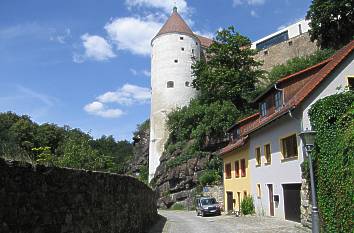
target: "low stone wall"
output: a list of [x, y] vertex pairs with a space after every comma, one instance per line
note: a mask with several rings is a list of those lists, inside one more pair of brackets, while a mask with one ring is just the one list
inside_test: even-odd
[[214, 197], [224, 210], [224, 186], [222, 185], [215, 185], [213, 186], [207, 186], [203, 187], [203, 196]]
[[135, 233], [144, 232], [157, 219], [156, 198], [155, 193], [143, 183], [132, 177], [113, 174], [69, 169], [55, 168], [40, 166], [33, 167], [32, 165], [18, 162], [11, 162], [0, 159], [0, 233], [7, 233], [104, 233]]
[[301, 204], [300, 208], [301, 212], [301, 222], [303, 226], [310, 228], [312, 227], [312, 218], [311, 214], [312, 210], [312, 206], [310, 198], [311, 198], [310, 186], [309, 182], [303, 176], [302, 180], [301, 191], [300, 193], [301, 197]]

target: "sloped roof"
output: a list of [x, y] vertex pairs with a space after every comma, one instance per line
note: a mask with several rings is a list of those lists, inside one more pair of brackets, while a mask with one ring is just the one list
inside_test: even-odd
[[177, 10], [176, 6], [173, 10], [172, 14], [154, 38], [155, 38], [163, 34], [177, 32], [177, 33], [181, 33], [193, 36], [195, 36], [191, 29], [189, 27], [177, 11]]
[[[265, 117], [259, 118], [254, 119], [247, 127], [242, 136], [247, 137], [250, 133], [255, 131], [263, 127], [281, 117], [287, 114], [289, 110], [291, 110], [297, 107], [319, 86], [322, 81], [332, 73], [335, 69], [337, 67], [353, 52], [354, 48], [354, 40], [353, 40], [340, 50], [335, 53], [332, 57], [312, 67], [308, 68], [279, 80], [281, 82], [292, 79], [297, 78], [299, 74], [303, 73], [321, 65], [325, 65], [323, 67], [309, 77], [309, 81], [296, 93], [294, 95], [281, 109], [280, 111], [277, 111], [272, 114]], [[222, 155], [244, 145], [240, 140], [230, 144], [219, 151], [220, 155]], [[235, 126], [242, 122], [246, 121], [255, 117], [255, 114], [240, 120], [239, 122], [234, 125]]]
[[197, 35], [196, 35], [200, 42], [203, 47], [209, 47], [213, 42], [213, 40], [209, 38], [203, 36]]

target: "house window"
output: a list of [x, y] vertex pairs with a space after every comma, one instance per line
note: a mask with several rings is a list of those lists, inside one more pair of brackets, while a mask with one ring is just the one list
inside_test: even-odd
[[354, 76], [349, 76], [351, 77], [347, 77], [348, 84], [349, 90], [350, 90], [354, 91]]
[[238, 170], [240, 170], [239, 161], [235, 161], [235, 176], [237, 179], [240, 175], [240, 171]]
[[261, 148], [259, 147], [258, 146], [255, 150], [256, 164], [258, 166], [262, 165], [261, 164]]
[[274, 96], [275, 104], [275, 109], [278, 110], [282, 107], [283, 102], [282, 97], [282, 91], [277, 91]]
[[184, 37], [180, 37], [180, 40], [184, 40]]
[[177, 63], [178, 63], [178, 59], [175, 59], [174, 62]]
[[288, 137], [281, 139], [281, 145], [283, 157], [286, 158], [296, 157], [298, 156], [297, 145], [297, 141], [296, 136], [295, 134]]
[[246, 176], [246, 163], [245, 159], [242, 159], [241, 162], [241, 176], [244, 177]]
[[261, 198], [261, 185], [259, 184], [257, 184], [257, 198]]
[[292, 40], [291, 42], [290, 40], [288, 43], [289, 46], [292, 46], [293, 44]]
[[230, 179], [231, 177], [231, 164], [229, 163], [225, 165], [225, 173], [226, 179]]
[[266, 102], [262, 102], [261, 104], [260, 102], [260, 113], [262, 117], [267, 115], [267, 106]]
[[271, 162], [271, 155], [270, 144], [266, 144], [268, 145], [264, 145], [264, 152], [267, 163], [270, 164]]
[[173, 88], [174, 86], [174, 82], [172, 81], [168, 81], [167, 84], [167, 88]]
[[181, 49], [183, 52], [185, 50], [183, 46]]

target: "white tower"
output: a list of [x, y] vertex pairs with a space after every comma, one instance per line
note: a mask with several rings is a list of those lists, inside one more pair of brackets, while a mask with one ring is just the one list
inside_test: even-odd
[[157, 34], [151, 41], [152, 50], [151, 63], [151, 82], [152, 92], [151, 103], [150, 126], [149, 168], [149, 181], [153, 178], [156, 170], [160, 162], [159, 160], [164, 150], [164, 145], [168, 137], [168, 132], [166, 126], [166, 115], [174, 109], [189, 104], [190, 99], [196, 95], [196, 90], [191, 87], [192, 77], [192, 63], [200, 58], [201, 48], [201, 39], [205, 40], [207, 38], [202, 38], [194, 34], [182, 18], [177, 12], [177, 8], [175, 7], [171, 16]]

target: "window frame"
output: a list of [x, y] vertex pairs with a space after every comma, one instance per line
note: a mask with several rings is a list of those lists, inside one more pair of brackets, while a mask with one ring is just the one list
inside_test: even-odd
[[[269, 164], [267, 165], [271, 164], [272, 160], [271, 145], [270, 143], [266, 144], [265, 144], [263, 148], [264, 150], [264, 156], [266, 160], [266, 164]], [[267, 146], [269, 146], [269, 156], [267, 156]]]
[[246, 177], [247, 173], [246, 175], [247, 171], [246, 173], [247, 164], [246, 166], [246, 161], [245, 159], [241, 159], [240, 162], [241, 177]]
[[[257, 167], [261, 166], [262, 160], [261, 152], [261, 148], [262, 147], [259, 146], [255, 147], [255, 151], [256, 165]], [[258, 153], [259, 150], [259, 155]]]
[[240, 161], [238, 160], [234, 162], [235, 166], [235, 178], [239, 178], [240, 176]]
[[277, 91], [274, 95], [274, 106], [276, 111], [278, 111], [283, 105], [283, 92], [281, 91]]
[[260, 115], [261, 117], [265, 117], [267, 114], [267, 103], [268, 102], [264, 101], [260, 103], [259, 106]]
[[232, 174], [231, 169], [232, 171], [231, 167], [231, 163], [226, 163], [225, 166], [225, 179], [231, 179], [232, 177], [232, 175], [231, 172]]
[[[298, 144], [297, 137], [296, 133], [292, 133], [287, 136], [280, 138], [280, 146], [283, 160], [291, 159], [295, 159], [299, 158]], [[293, 138], [293, 140], [292, 142], [295, 147], [296, 151], [296, 154], [294, 155], [288, 155], [288, 148], [287, 150], [285, 143], [284, 145], [285, 141], [286, 140], [290, 138]]]
[[[167, 81], [166, 86], [168, 88], [174, 88], [174, 81]], [[172, 84], [172, 85], [171, 86], [171, 84]]]

